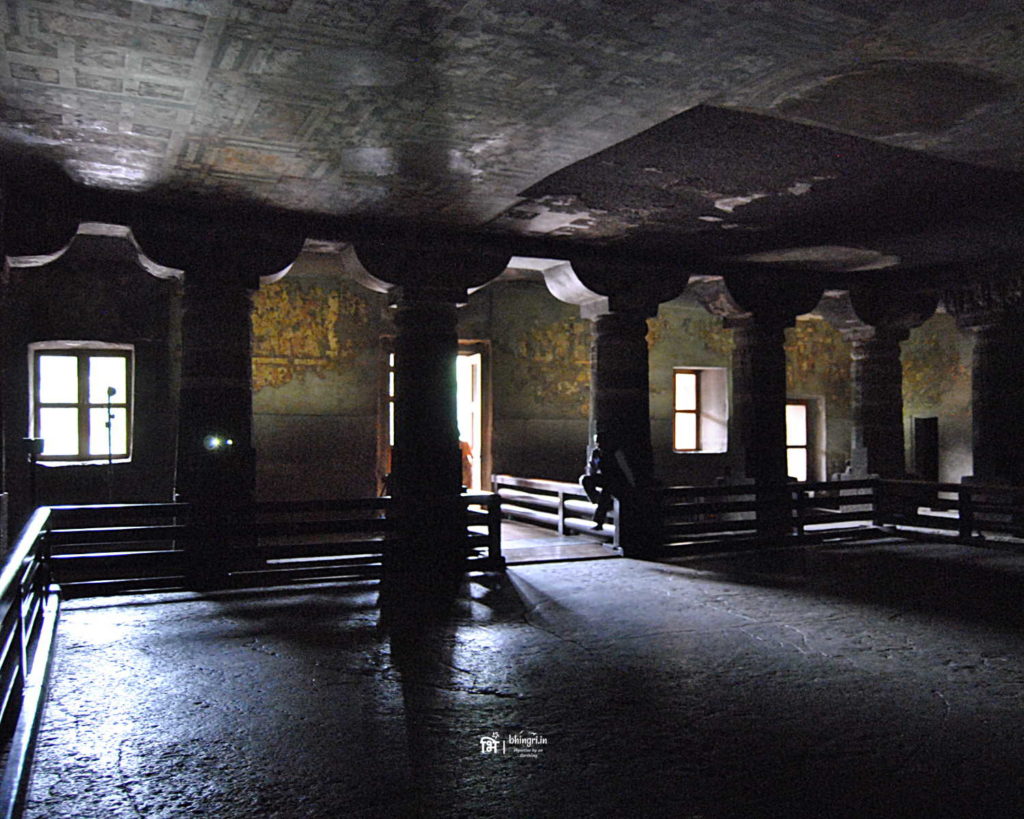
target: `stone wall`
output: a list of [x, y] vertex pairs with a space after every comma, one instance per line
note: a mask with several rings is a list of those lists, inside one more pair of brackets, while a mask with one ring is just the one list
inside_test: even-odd
[[972, 474], [971, 435], [971, 360], [973, 341], [971, 334], [958, 328], [953, 317], [945, 313], [936, 313], [932, 318], [911, 332], [909, 339], [902, 344], [903, 383], [905, 432], [908, 450], [912, 447], [913, 417], [937, 417], [939, 433], [939, 481], [959, 482], [963, 476]]
[[493, 472], [575, 481], [586, 463], [590, 393], [590, 322], [580, 318], [578, 308], [556, 300], [539, 281], [500, 282], [474, 294], [459, 324], [463, 337], [490, 338], [492, 360]]
[[29, 434], [29, 403], [28, 344], [43, 341], [90, 341], [133, 344], [135, 352], [133, 450], [130, 462], [107, 464], [36, 466], [37, 505], [50, 504], [171, 501], [173, 493], [177, 425], [180, 281], [157, 279], [139, 265], [137, 250], [126, 236], [91, 235], [79, 234], [62, 256], [43, 266], [12, 269], [5, 294], [9, 335], [4, 366], [4, 415], [11, 525], [19, 527], [29, 508], [29, 468], [22, 439]]
[[381, 338], [390, 332], [385, 298], [341, 277], [329, 257], [304, 254], [285, 278], [262, 287], [254, 297], [253, 324], [253, 394], [254, 436], [257, 453], [257, 497], [262, 500], [359, 497], [372, 496], [378, 492], [377, 455], [377, 419], [379, 388], [384, 377]]
[[[256, 294], [254, 317], [254, 402], [259, 495], [265, 498], [352, 496], [372, 494], [378, 490], [378, 414], [384, 374], [381, 338], [393, 332], [385, 298], [342, 278], [328, 258], [303, 256], [292, 273]], [[459, 313], [460, 338], [484, 341], [490, 354], [493, 472], [575, 481], [585, 465], [590, 397], [590, 322], [579, 317], [578, 308], [557, 301], [539, 280], [497, 282], [472, 294]], [[732, 333], [700, 305], [684, 296], [661, 306], [657, 316], [648, 321], [652, 428], [656, 473], [666, 484], [706, 484], [729, 471], [740, 472], [738, 453], [674, 453], [671, 445], [673, 367], [731, 367]], [[903, 345], [905, 410], [908, 426], [913, 415], [939, 415], [942, 479], [957, 480], [970, 469], [970, 341], [946, 315], [938, 315], [913, 333]], [[830, 323], [805, 315], [786, 334], [788, 396], [812, 400], [819, 437], [815, 465], [820, 478], [842, 471], [849, 457], [851, 413], [850, 348]]]

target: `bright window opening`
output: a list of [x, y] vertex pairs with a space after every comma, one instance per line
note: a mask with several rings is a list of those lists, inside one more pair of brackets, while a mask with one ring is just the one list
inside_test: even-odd
[[132, 428], [133, 349], [126, 345], [74, 342], [44, 342], [30, 345], [31, 407], [31, 436], [43, 440], [40, 462], [67, 463], [97, 463], [129, 460], [131, 454]]
[[802, 482], [807, 481], [809, 472], [809, 440], [808, 425], [809, 417], [808, 408], [805, 403], [786, 403], [786, 428], [787, 472], [788, 476]]
[[728, 372], [725, 368], [711, 367], [678, 367], [673, 369], [672, 398], [672, 427], [671, 434], [673, 451], [680, 454], [699, 453], [725, 453], [728, 447]]
[[673, 449], [678, 452], [695, 451], [700, 450], [700, 429], [699, 425], [700, 411], [700, 372], [695, 370], [684, 370], [676, 369], [674, 373], [674, 402]]

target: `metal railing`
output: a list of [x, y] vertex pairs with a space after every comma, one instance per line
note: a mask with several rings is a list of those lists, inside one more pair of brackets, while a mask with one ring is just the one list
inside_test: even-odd
[[953, 539], [960, 542], [978, 544], [997, 538], [1004, 540], [1024, 539], [1024, 488], [986, 485], [939, 483], [878, 479], [793, 483], [771, 486], [743, 485], [692, 487], [670, 487], [662, 490], [662, 550], [759, 542], [769, 538], [777, 542], [849, 539], [887, 534], [907, 538]]
[[553, 529], [560, 534], [585, 533], [589, 536], [609, 541], [614, 546], [619, 546], [619, 536], [617, 524], [619, 516], [619, 500], [614, 499], [605, 524], [601, 530], [594, 530], [594, 515], [597, 505], [590, 502], [581, 486], [568, 482], [497, 474], [492, 476], [492, 489], [501, 498], [501, 514], [505, 517], [530, 523]]
[[0, 732], [7, 755], [0, 787], [0, 809], [5, 817], [20, 816], [27, 788], [33, 752], [44, 700], [60, 603], [59, 589], [51, 584], [45, 559], [42, 535], [48, 523], [50, 512], [43, 507], [33, 514], [19, 535], [0, 572], [0, 695]]
[[[243, 513], [214, 522], [196, 520], [187, 504], [132, 504], [53, 507], [46, 534], [53, 574], [67, 596], [185, 588], [200, 562], [212, 560], [222, 574], [216, 582], [226, 586], [237, 586], [334, 580], [379, 576], [384, 555], [400, 541], [392, 520], [385, 516], [392, 502], [389, 497], [357, 499], [258, 503]], [[499, 498], [489, 493], [462, 494], [466, 517], [467, 571], [502, 569]]]
[[876, 519], [879, 524], [892, 527], [910, 536], [933, 537], [937, 534], [955, 538], [961, 542], [978, 543], [997, 538], [1012, 540], [1024, 538], [1024, 487], [1001, 486], [966, 483], [961, 484], [887, 480], [879, 483]]

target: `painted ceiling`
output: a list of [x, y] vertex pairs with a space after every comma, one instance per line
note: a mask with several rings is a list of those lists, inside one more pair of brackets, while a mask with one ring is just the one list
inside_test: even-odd
[[652, 246], [738, 258], [834, 264], [851, 246], [869, 255], [843, 264], [881, 265], [888, 256], [926, 265], [1015, 256], [1021, 249], [1024, 165], [1024, 4], [1007, 1], [916, 0], [253, 0], [10, 0], [0, 12], [0, 159], [13, 177], [27, 160], [54, 165], [90, 195], [202, 203], [245, 203], [310, 219], [310, 232], [377, 220], [528, 238], [556, 237], [579, 244], [642, 241]]

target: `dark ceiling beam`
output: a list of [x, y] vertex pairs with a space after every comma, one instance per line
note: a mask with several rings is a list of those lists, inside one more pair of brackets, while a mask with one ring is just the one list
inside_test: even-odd
[[[826, 287], [841, 288], [867, 277], [907, 277], [922, 286], [929, 286], [929, 275], [921, 270], [944, 271], [942, 278], [979, 275], [993, 265], [1006, 265], [1024, 257], [1024, 235], [1014, 215], [998, 209], [979, 211], [969, 218], [957, 213], [959, 221], [936, 216], [900, 224], [887, 231], [871, 221], [816, 219], [769, 230], [710, 230], [693, 234], [649, 235], [600, 242], [564, 236], [517, 236], [484, 227], [457, 227], [374, 216], [349, 217], [295, 212], [212, 193], [207, 197], [160, 189], [143, 192], [113, 192], [72, 184], [61, 172], [25, 161], [9, 164], [3, 182], [7, 192], [7, 242], [10, 256], [53, 251], [64, 245], [77, 220], [125, 224], [186, 225], [205, 220], [242, 233], [279, 234], [291, 245], [296, 237], [350, 242], [377, 241], [414, 246], [427, 241], [436, 248], [470, 242], [507, 251], [512, 255], [570, 259], [591, 257], [629, 269], [629, 264], [671, 266], [692, 274], [710, 275], [768, 269], [771, 265], [743, 265], [726, 259], [787, 248], [839, 245], [894, 254], [907, 262], [882, 271], [836, 271], [810, 264], [799, 267], [799, 274]], [[919, 270], [914, 258], [927, 260]], [[797, 275], [791, 265], [785, 275]]]

